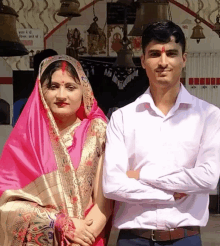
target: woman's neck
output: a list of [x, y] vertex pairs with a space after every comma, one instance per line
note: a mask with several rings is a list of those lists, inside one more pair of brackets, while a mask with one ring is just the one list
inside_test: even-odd
[[80, 121], [79, 118], [78, 119], [76, 115], [73, 116], [69, 117], [57, 118], [55, 116], [55, 120], [60, 133], [62, 136], [62, 133], [66, 131], [68, 129], [74, 124], [79, 122]]

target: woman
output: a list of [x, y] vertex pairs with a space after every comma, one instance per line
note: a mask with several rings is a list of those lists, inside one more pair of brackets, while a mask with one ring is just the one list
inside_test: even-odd
[[103, 197], [101, 181], [102, 165], [105, 142], [105, 134], [106, 124], [104, 114], [98, 107], [93, 95], [91, 87], [78, 61], [66, 55], [54, 56], [44, 60], [41, 64], [37, 81], [34, 89], [14, 129], [5, 145], [0, 161], [0, 246], [19, 245], [31, 246], [36, 245], [80, 245], [84, 246], [95, 245], [101, 246], [105, 244], [104, 228], [112, 210], [112, 203]]

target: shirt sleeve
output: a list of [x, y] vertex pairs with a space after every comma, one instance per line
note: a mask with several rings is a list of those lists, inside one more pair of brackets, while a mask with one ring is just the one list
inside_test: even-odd
[[103, 168], [103, 192], [105, 197], [111, 199], [123, 202], [132, 203], [140, 203], [163, 204], [173, 204], [175, 201], [173, 196], [173, 192], [165, 191], [161, 189], [156, 188], [132, 178], [128, 178], [126, 174], [129, 168], [128, 157], [127, 151], [124, 140], [123, 131], [123, 125], [122, 116], [120, 110], [117, 110], [112, 116], [110, 121], [107, 127], [107, 138], [105, 154], [105, 158]]
[[198, 154], [196, 162], [194, 167], [190, 169], [184, 168], [184, 167], [177, 170], [167, 170], [166, 168], [158, 170], [157, 164], [149, 167], [145, 166], [141, 169], [139, 177], [140, 180], [155, 187], [175, 192], [181, 192], [190, 194], [197, 193], [207, 193], [216, 188], [219, 179], [220, 169], [220, 111], [214, 111], [206, 120], [201, 140]]

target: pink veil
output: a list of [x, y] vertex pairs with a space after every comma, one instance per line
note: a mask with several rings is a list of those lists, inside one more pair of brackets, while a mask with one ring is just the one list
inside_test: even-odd
[[[82, 121], [75, 134], [73, 144], [69, 149], [70, 156], [73, 161], [73, 165], [76, 167], [79, 165], [81, 154], [87, 131], [92, 119], [99, 118], [106, 122], [106, 118], [104, 114], [98, 106], [96, 101], [93, 95], [91, 87], [86, 76], [85, 75], [79, 62], [72, 58], [64, 55], [60, 56], [59, 55], [48, 58], [42, 62], [37, 81], [33, 91], [23, 111], [9, 137], [4, 147], [0, 161], [0, 196], [6, 190], [13, 190], [22, 188], [42, 175], [48, 173], [57, 169], [56, 161], [54, 156], [49, 133], [51, 127], [47, 114], [49, 110], [47, 106], [45, 106], [41, 99], [41, 95], [40, 77], [45, 69], [53, 62], [59, 60], [64, 60], [70, 62], [77, 70], [80, 80], [83, 85], [83, 97], [84, 105], [82, 105], [78, 111], [78, 116]], [[54, 138], [59, 138], [59, 134], [54, 133]]]

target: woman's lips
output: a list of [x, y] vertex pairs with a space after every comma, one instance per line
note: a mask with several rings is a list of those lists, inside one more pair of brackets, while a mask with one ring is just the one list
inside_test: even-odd
[[66, 103], [62, 103], [64, 102], [60, 103], [55, 103], [57, 106], [64, 107], [70, 104]]

